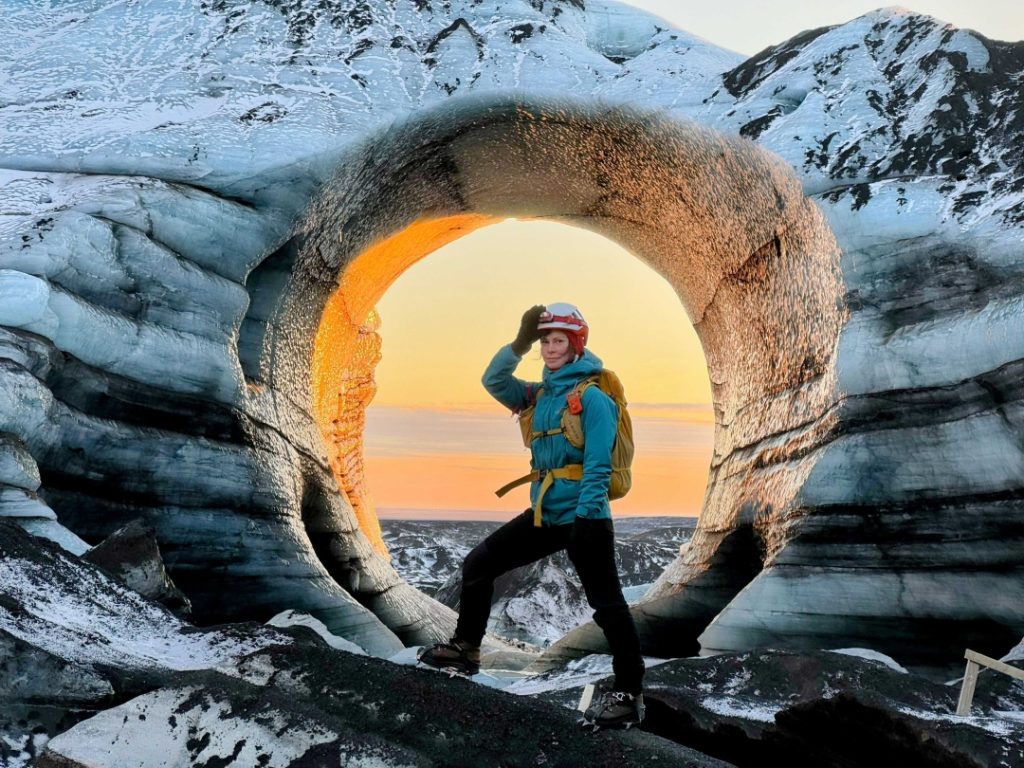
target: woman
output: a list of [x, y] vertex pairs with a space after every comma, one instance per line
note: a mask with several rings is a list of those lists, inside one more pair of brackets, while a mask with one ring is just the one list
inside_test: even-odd
[[[637, 632], [622, 593], [615, 564], [613, 528], [608, 498], [612, 448], [616, 437], [618, 415], [616, 403], [596, 386], [585, 387], [580, 398], [584, 444], [581, 450], [570, 443], [560, 429], [562, 414], [579, 382], [602, 371], [602, 360], [585, 348], [589, 329], [578, 309], [568, 303], [533, 307], [524, 314], [517, 338], [497, 352], [483, 376], [483, 385], [494, 398], [517, 414], [535, 402], [532, 424], [531, 457], [531, 507], [493, 533], [467, 555], [464, 565], [458, 624], [453, 638], [423, 651], [419, 660], [428, 665], [474, 675], [479, 670], [480, 648], [490, 611], [494, 580], [504, 573], [565, 549], [578, 574], [597, 623], [604, 632], [613, 656], [614, 684], [585, 713], [585, 722], [604, 727], [626, 727], [641, 722], [644, 710], [641, 691], [644, 668]], [[512, 375], [522, 358], [539, 338], [544, 367], [541, 383], [526, 383]], [[571, 478], [563, 468], [575, 465], [583, 470]]]

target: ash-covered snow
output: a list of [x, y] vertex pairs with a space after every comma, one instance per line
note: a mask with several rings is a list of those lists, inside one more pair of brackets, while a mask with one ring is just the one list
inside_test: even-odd
[[640, 732], [623, 739], [595, 740], [576, 726], [576, 714], [547, 702], [509, 695], [440, 674], [407, 668], [370, 657], [339, 653], [319, 645], [270, 648], [242, 662], [278, 671], [271, 678], [260, 674], [257, 681], [213, 672], [182, 673], [175, 684], [138, 697], [76, 726], [49, 742], [48, 766], [84, 765], [106, 768], [133, 766], [171, 768], [281, 766], [351, 766], [355, 768], [407, 768], [438, 765], [521, 766], [537, 765], [594, 766], [666, 764], [718, 768], [722, 763]]
[[710, 711], [723, 716], [769, 723], [773, 723], [776, 715], [783, 707], [777, 706], [753, 704], [748, 701], [741, 701], [731, 698], [707, 697], [700, 701], [701, 706]]
[[[136, 768], [161, 768], [165, 766], [210, 765], [265, 766], [269, 768], [285, 768], [315, 746], [338, 739], [338, 734], [315, 723], [304, 724], [271, 709], [257, 715], [236, 708], [232, 702], [217, 699], [198, 688], [187, 687], [182, 689], [161, 690], [146, 694], [99, 714], [50, 741], [50, 750], [81, 765], [130, 765]], [[132, 739], [121, 739], [118, 735], [130, 720]]]
[[901, 706], [896, 709], [901, 713], [929, 721], [956, 724], [965, 724], [982, 729], [998, 736], [1008, 736], [1015, 733], [1021, 733], [1021, 728], [1015, 725], [1013, 717], [1005, 717], [1006, 712], [998, 715], [994, 712], [990, 716], [974, 715], [960, 715], [927, 711], [914, 708]]
[[174, 670], [205, 669], [230, 662], [273, 643], [290, 643], [290, 638], [267, 628], [237, 633], [229, 629], [194, 630], [161, 606], [145, 599], [99, 569], [74, 560], [54, 547], [36, 549], [32, 557], [22, 557], [8, 549], [0, 562], [0, 631], [61, 659], [80, 665], [106, 665], [127, 669], [162, 668]]

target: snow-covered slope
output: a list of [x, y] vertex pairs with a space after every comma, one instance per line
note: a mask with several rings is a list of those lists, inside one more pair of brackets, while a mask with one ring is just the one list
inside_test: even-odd
[[433, 596], [461, 566], [463, 560], [472, 548], [498, 527], [501, 523], [478, 521], [465, 522], [453, 521], [426, 521], [389, 519], [381, 521], [382, 534], [395, 568], [406, 581]]
[[[103, 676], [107, 668], [128, 672], [152, 669], [186, 670], [208, 668], [237, 659], [269, 644], [290, 642], [287, 637], [273, 631], [248, 628], [243, 634], [227, 630], [196, 631], [165, 609], [145, 599], [99, 569], [65, 553], [54, 545], [46, 546], [8, 522], [0, 521], [3, 557], [0, 561], [0, 632], [6, 640], [34, 645], [39, 651], [77, 669], [68, 682], [76, 686], [92, 675]], [[3, 679], [6, 684], [15, 683], [41, 695], [59, 693], [59, 686], [49, 687], [37, 678], [16, 676]]]
[[187, 625], [161, 606], [145, 599], [95, 566], [80, 560], [51, 543], [29, 535], [9, 521], [0, 520], [0, 701], [0, 765], [18, 766], [37, 753], [48, 735], [172, 677], [174, 673], [232, 665], [250, 653], [270, 646], [292, 644], [291, 636], [255, 625], [200, 629]]
[[923, 176], [942, 176], [951, 210], [973, 220], [994, 211], [979, 208], [980, 198], [998, 198], [997, 210], [1004, 223], [1019, 223], [1023, 214], [1024, 153], [1017, 139], [1024, 127], [1018, 106], [1024, 58], [1020, 45], [997, 42], [904, 9], [892, 8], [870, 13], [842, 26], [810, 31], [763, 52], [726, 73], [714, 102], [723, 102], [719, 123], [760, 141], [801, 171], [807, 191], [828, 198], [847, 194], [863, 206], [872, 191], [859, 185], [887, 179], [908, 181]]

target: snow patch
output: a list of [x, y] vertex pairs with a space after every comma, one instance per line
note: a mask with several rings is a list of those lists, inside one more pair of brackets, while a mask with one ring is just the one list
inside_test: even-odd
[[49, 751], [81, 764], [103, 766], [130, 765], [136, 768], [156, 768], [207, 764], [264, 766], [268, 768], [286, 768], [314, 746], [338, 739], [338, 734], [312, 724], [303, 727], [273, 710], [260, 712], [258, 717], [246, 717], [233, 711], [231, 703], [216, 700], [195, 688], [163, 690], [141, 696], [123, 705], [100, 713], [51, 740]]
[[767, 723], [774, 723], [776, 714], [781, 711], [779, 708], [749, 703], [745, 703], [735, 699], [728, 699], [709, 697], [701, 700], [701, 706], [719, 715]]
[[829, 649], [829, 652], [856, 657], [878, 662], [895, 671], [906, 675], [909, 671], [903, 667], [890, 657], [874, 650], [862, 648], [842, 648], [840, 649]]
[[519, 695], [531, 695], [577, 687], [595, 682], [612, 674], [611, 656], [604, 654], [593, 654], [569, 662], [559, 671], [519, 681], [507, 687], [506, 691]]
[[1004, 656], [1000, 659], [1005, 662], [1024, 660], [1024, 640], [1022, 640]]
[[278, 627], [301, 626], [308, 627], [317, 633], [330, 647], [359, 655], [366, 655], [366, 651], [355, 643], [331, 633], [321, 621], [307, 614], [291, 610], [287, 610], [278, 614], [265, 623], [269, 626]]
[[[1020, 730], [1011, 723], [1006, 721], [1014, 718], [973, 716], [961, 716], [953, 714], [944, 714], [919, 710], [908, 707], [899, 707], [897, 712], [924, 720], [936, 722], [943, 722], [960, 725], [967, 724], [985, 730], [998, 736], [1008, 736]], [[1023, 718], [1024, 713], [1019, 713]]]
[[[236, 659], [272, 644], [288, 644], [292, 639], [270, 630], [244, 635], [228, 630], [199, 631], [189, 628], [170, 613], [95, 569], [79, 568], [69, 570], [61, 560], [44, 564], [11, 557], [0, 561], [0, 592], [9, 603], [19, 605], [23, 612], [17, 615], [7, 607], [0, 605], [0, 629], [51, 654], [77, 664], [108, 664], [125, 668], [162, 667], [177, 670], [206, 669]], [[59, 573], [72, 582], [67, 584], [54, 576]]]

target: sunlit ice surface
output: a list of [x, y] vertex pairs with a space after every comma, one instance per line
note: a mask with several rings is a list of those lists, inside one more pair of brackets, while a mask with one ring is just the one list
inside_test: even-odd
[[316, 420], [325, 438], [330, 463], [340, 488], [349, 498], [362, 530], [379, 551], [386, 553], [374, 504], [366, 484], [362, 444], [366, 410], [376, 391], [374, 372], [380, 357], [380, 337], [377, 331], [378, 319], [373, 307], [383, 292], [402, 272], [425, 254], [492, 220], [487, 216], [462, 216], [439, 220], [418, 222], [396, 235], [368, 249], [345, 270], [338, 288], [326, 305], [315, 342], [311, 377]]

